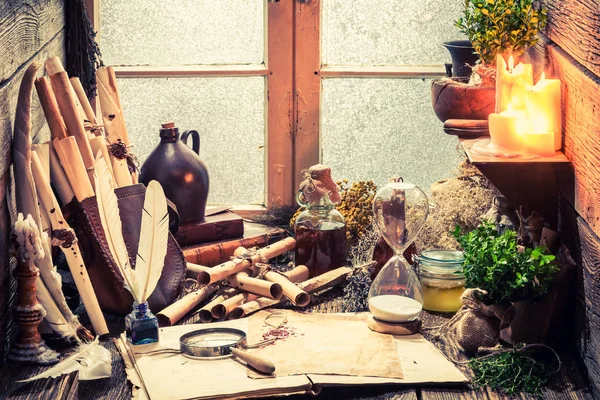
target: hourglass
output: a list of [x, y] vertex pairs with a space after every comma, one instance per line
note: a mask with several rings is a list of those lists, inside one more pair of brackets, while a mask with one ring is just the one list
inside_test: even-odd
[[[373, 209], [375, 222], [384, 239], [395, 253], [383, 267], [373, 282], [369, 292], [368, 299], [369, 309], [374, 319], [370, 319], [369, 325], [372, 329], [382, 331], [376, 328], [377, 324], [381, 326], [392, 324], [404, 325], [408, 329], [405, 333], [413, 333], [418, 330], [418, 318], [422, 310], [423, 298], [422, 287], [416, 274], [403, 256], [403, 252], [415, 239], [425, 222], [428, 214], [428, 200], [424, 192], [416, 185], [399, 181], [395, 181], [388, 184], [378, 191], [373, 201]], [[402, 328], [398, 333], [403, 332]]]

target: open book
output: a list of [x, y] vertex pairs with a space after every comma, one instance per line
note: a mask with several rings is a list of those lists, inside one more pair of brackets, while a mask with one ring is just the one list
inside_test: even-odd
[[[320, 392], [320, 387], [334, 385], [406, 384], [429, 383], [463, 383], [468, 381], [464, 375], [431, 344], [419, 334], [393, 337], [397, 351], [386, 355], [390, 361], [400, 361], [403, 379], [393, 378], [346, 375], [339, 371], [335, 375], [309, 372], [271, 378], [253, 379], [247, 367], [231, 358], [208, 360], [199, 360], [187, 358], [179, 354], [156, 355], [151, 356], [140, 354], [160, 348], [179, 349], [179, 337], [188, 332], [203, 328], [223, 326], [240, 329], [247, 332], [261, 324], [268, 312], [264, 311], [245, 319], [200, 325], [186, 325], [162, 328], [160, 332], [160, 343], [140, 346], [129, 346], [123, 335], [119, 340], [118, 346], [124, 358], [128, 377], [134, 386], [134, 398], [145, 399], [206, 399], [245, 398]], [[300, 332], [311, 324], [311, 316], [322, 319], [330, 315], [334, 319], [341, 315], [348, 323], [356, 323], [356, 332], [366, 326], [364, 314], [306, 314], [293, 321], [294, 331]], [[340, 349], [322, 348], [316, 349], [299, 348], [298, 351], [308, 352], [313, 351], [316, 357], [327, 360], [327, 353]], [[353, 332], [345, 329], [338, 334], [345, 336], [343, 342], [351, 343]], [[360, 350], [361, 343], [354, 342], [352, 351]], [[270, 356], [276, 355], [276, 347], [269, 348]], [[291, 318], [301, 314], [286, 310]], [[280, 354], [281, 358], [293, 356], [289, 354]], [[277, 366], [277, 359], [272, 359]]]

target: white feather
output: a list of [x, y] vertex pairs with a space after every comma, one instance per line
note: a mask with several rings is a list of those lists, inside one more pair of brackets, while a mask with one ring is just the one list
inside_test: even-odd
[[166, 200], [163, 189], [157, 181], [151, 181], [147, 187], [142, 215], [139, 246], [136, 260], [135, 271], [138, 292], [137, 294], [138, 302], [146, 301], [155, 288], [160, 278], [164, 264], [167, 248], [169, 225], [169, 219]]
[[100, 345], [97, 336], [94, 341], [88, 344], [83, 344], [78, 347], [73, 354], [63, 360], [56, 365], [46, 370], [41, 373], [24, 380], [16, 381], [22, 383], [29, 382], [45, 378], [54, 378], [79, 370], [79, 379], [84, 380], [97, 379], [111, 376], [112, 369], [111, 364], [111, 355], [109, 351]]
[[109, 249], [121, 275], [124, 280], [126, 289], [130, 291], [135, 301], [139, 300], [136, 296], [138, 292], [135, 275], [130, 265], [129, 256], [123, 236], [117, 197], [114, 192], [109, 171], [105, 160], [101, 157], [97, 157], [94, 173], [96, 198], [101, 222]]

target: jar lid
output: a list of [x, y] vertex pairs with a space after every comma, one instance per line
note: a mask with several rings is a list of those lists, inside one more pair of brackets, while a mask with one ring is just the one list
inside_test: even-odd
[[430, 249], [422, 252], [420, 256], [417, 257], [419, 267], [419, 271], [421, 275], [436, 277], [447, 279], [460, 279], [464, 278], [463, 269], [464, 256], [461, 251], [440, 249]]

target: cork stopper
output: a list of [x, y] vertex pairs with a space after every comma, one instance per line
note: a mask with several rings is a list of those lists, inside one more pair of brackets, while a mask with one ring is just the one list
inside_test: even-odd
[[176, 140], [178, 137], [179, 132], [177, 126], [176, 128], [174, 122], [167, 122], [162, 124], [161, 125], [160, 133], [159, 135], [161, 139], [172, 139]]
[[334, 181], [331, 175], [331, 168], [325, 165], [317, 164], [304, 171], [304, 179], [300, 186], [300, 190], [304, 195], [308, 202], [318, 201], [323, 195], [327, 194], [333, 203], [338, 203], [341, 201], [341, 197], [338, 186]]

